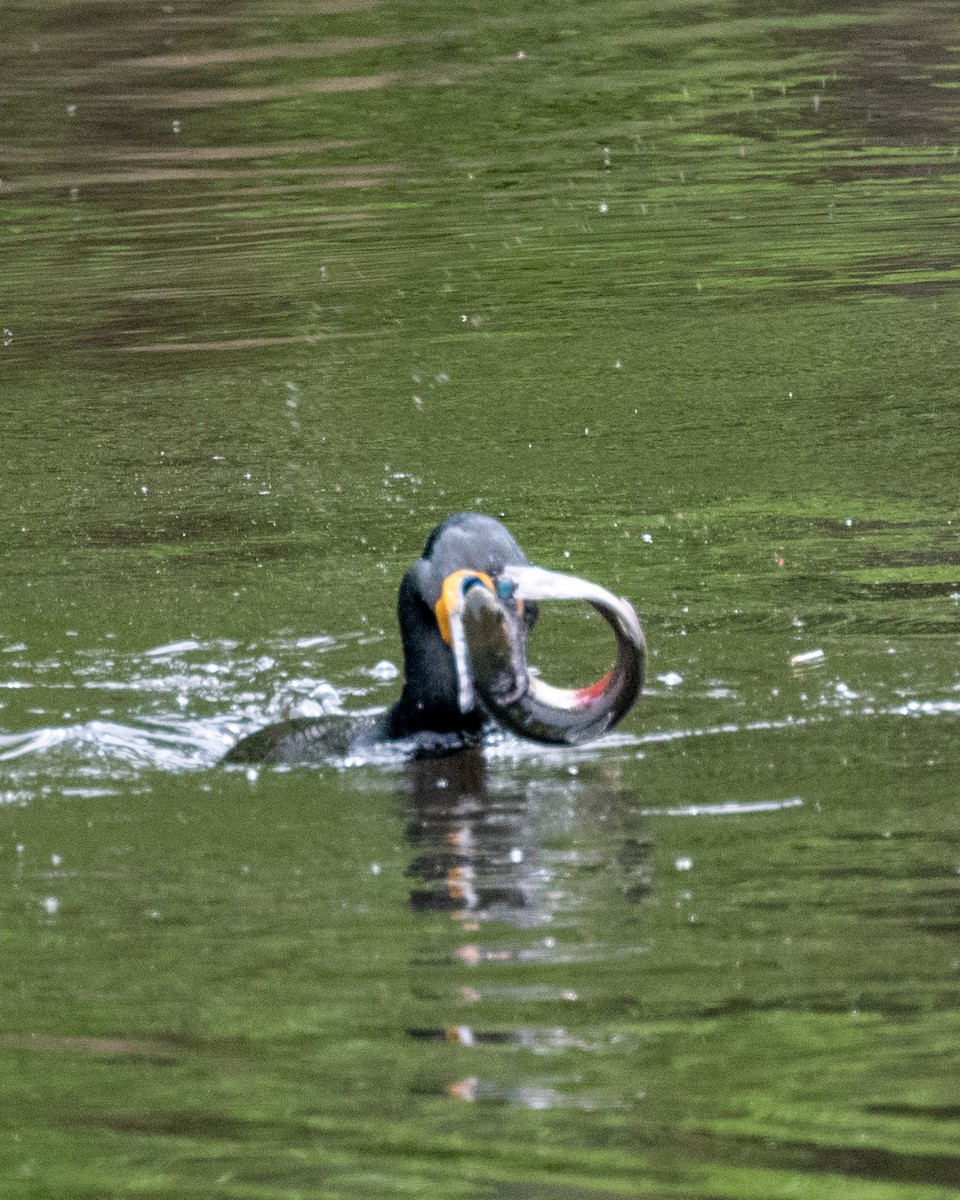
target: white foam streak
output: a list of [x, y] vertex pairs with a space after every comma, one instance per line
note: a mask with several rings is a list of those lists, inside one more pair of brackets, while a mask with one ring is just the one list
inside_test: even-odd
[[230, 739], [209, 722], [185, 721], [180, 723], [154, 721], [152, 729], [95, 719], [74, 726], [44, 728], [22, 735], [0, 736], [0, 761], [12, 761], [34, 755], [45, 755], [56, 749], [78, 752], [84, 758], [93, 758], [108, 774], [119, 764], [178, 771], [207, 767], [217, 760], [229, 745]]
[[685, 806], [644, 808], [639, 811], [645, 816], [711, 816], [744, 815], [766, 812], [775, 812], [800, 807], [805, 803], [801, 797], [792, 797], [781, 800], [764, 800], [745, 802], [730, 801], [712, 804], [702, 804]]

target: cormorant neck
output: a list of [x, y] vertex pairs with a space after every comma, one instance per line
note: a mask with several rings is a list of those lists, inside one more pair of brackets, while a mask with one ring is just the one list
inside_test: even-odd
[[459, 708], [457, 674], [452, 651], [440, 635], [435, 616], [424, 601], [422, 582], [418, 575], [426, 566], [418, 563], [402, 580], [398, 600], [398, 612], [404, 655], [404, 681], [400, 698], [386, 715], [387, 737], [402, 738], [424, 731], [446, 733], [457, 732], [478, 733], [486, 720], [481, 711], [475, 710], [465, 714]]

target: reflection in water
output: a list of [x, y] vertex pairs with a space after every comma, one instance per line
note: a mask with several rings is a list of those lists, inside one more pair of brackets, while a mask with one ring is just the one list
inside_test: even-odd
[[[552, 853], [545, 846], [549, 832], [544, 808], [536, 802], [536, 787], [490, 790], [483, 751], [473, 746], [449, 757], [415, 759], [406, 770], [411, 809], [406, 834], [416, 854], [407, 873], [416, 881], [410, 891], [411, 906], [419, 913], [448, 913], [462, 934], [445, 958], [450, 968], [464, 967], [484, 972], [482, 982], [461, 986], [457, 993], [459, 1004], [482, 1005], [484, 1001], [576, 1003], [579, 994], [573, 988], [554, 982], [557, 966], [587, 962], [592, 955], [608, 956], [611, 948], [561, 945], [556, 936], [538, 936], [534, 942], [501, 938], [497, 924], [533, 932], [564, 925], [564, 914], [584, 900], [571, 894], [570, 883], [580, 870], [586, 878], [615, 864], [616, 889], [628, 903], [640, 901], [650, 893], [652, 843], [641, 816], [615, 787], [578, 788], [574, 803], [613, 832], [615, 847], [603, 854], [585, 855], [575, 849]], [[486, 1046], [512, 1046], [540, 1056], [573, 1048], [592, 1049], [589, 1039], [560, 1027], [518, 1026], [484, 1029], [469, 1021], [410, 1028], [409, 1035], [419, 1042], [444, 1042], [471, 1049]], [[465, 1100], [496, 1100], [531, 1108], [608, 1106], [610, 1102], [579, 1094], [574, 1099], [556, 1086], [543, 1086], [535, 1080], [504, 1086], [471, 1074], [443, 1085], [448, 1095]]]
[[481, 751], [474, 748], [446, 758], [414, 760], [408, 772], [414, 811], [408, 830], [409, 841], [421, 852], [409, 870], [427, 886], [411, 890], [411, 902], [416, 909], [448, 910], [458, 920], [475, 928], [480, 919], [499, 919], [524, 927], [550, 920], [544, 908], [544, 889], [549, 877], [538, 865], [534, 836], [523, 795], [492, 798], [488, 795], [485, 762]]

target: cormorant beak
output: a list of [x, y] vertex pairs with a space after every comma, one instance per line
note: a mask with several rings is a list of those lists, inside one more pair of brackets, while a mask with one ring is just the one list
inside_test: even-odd
[[[494, 585], [485, 580], [483, 588], [471, 585], [460, 593], [461, 601], [457, 611], [464, 671], [458, 656], [458, 678], [469, 678], [471, 698], [474, 686], [485, 707], [499, 724], [522, 736], [545, 743], [573, 745], [599, 737], [621, 720], [639, 695], [643, 684], [646, 650], [643, 632], [631, 603], [586, 580], [530, 566], [506, 566]], [[519, 615], [523, 600], [586, 600], [605, 618], [617, 638], [616, 664], [596, 683], [580, 689], [556, 689], [528, 672], [525, 655], [525, 626]]]

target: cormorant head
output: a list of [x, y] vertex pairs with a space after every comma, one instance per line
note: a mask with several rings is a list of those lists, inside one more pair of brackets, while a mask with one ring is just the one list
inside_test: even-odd
[[[404, 652], [404, 683], [402, 696], [389, 715], [390, 736], [402, 737], [423, 731], [478, 732], [488, 714], [502, 726], [539, 742], [574, 744], [601, 735], [624, 716], [642, 689], [645, 659], [645, 640], [633, 607], [597, 585], [532, 566], [514, 538], [500, 522], [481, 514], [463, 513], [451, 516], [430, 534], [422, 555], [401, 582], [398, 609]], [[615, 666], [596, 683], [585, 688], [565, 690], [549, 686], [529, 671], [526, 659], [526, 635], [538, 616], [538, 600], [587, 600], [612, 626], [618, 646]]]
[[404, 653], [404, 685], [401, 697], [391, 714], [391, 736], [403, 736], [423, 730], [476, 732], [486, 719], [472, 688], [472, 675], [462, 632], [462, 598], [474, 587], [479, 587], [496, 599], [512, 651], [491, 674], [491, 686], [506, 699], [515, 699], [527, 685], [525, 637], [536, 618], [536, 604], [523, 605], [501, 581], [506, 566], [528, 566], [528, 559], [512, 535], [499, 521], [479, 513], [459, 513], [448, 518], [431, 532], [420, 557], [402, 579], [398, 600], [398, 614]]

